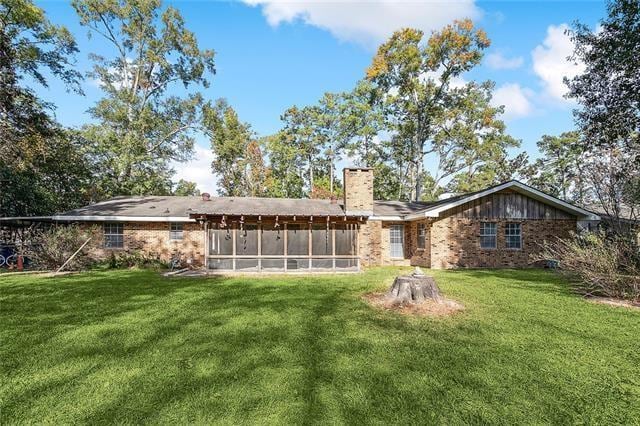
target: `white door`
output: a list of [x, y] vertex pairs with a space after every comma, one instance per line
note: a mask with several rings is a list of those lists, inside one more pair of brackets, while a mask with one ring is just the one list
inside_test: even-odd
[[395, 258], [404, 258], [404, 225], [391, 225], [390, 230], [390, 257]]

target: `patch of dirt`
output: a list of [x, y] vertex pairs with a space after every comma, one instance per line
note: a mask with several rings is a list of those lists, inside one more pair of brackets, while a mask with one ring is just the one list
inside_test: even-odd
[[588, 298], [588, 300], [594, 303], [606, 304], [611, 306], [622, 307], [633, 309], [640, 310], [640, 303], [628, 301], [629, 300], [618, 299], [614, 298], [602, 297], [593, 296]]
[[397, 304], [387, 300], [386, 293], [369, 293], [363, 295], [363, 299], [368, 303], [375, 308], [386, 311], [393, 311], [405, 315], [409, 315], [425, 317], [444, 317], [452, 315], [464, 309], [463, 305], [453, 300], [444, 299], [442, 303], [438, 303], [434, 301], [429, 301], [419, 304]]

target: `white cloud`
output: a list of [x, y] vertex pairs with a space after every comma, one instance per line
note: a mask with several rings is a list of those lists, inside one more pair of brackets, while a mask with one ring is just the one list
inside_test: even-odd
[[499, 87], [494, 91], [491, 103], [494, 106], [499, 106], [504, 105], [505, 109], [504, 116], [505, 119], [512, 119], [524, 117], [530, 115], [533, 111], [533, 107], [531, 100], [533, 93], [530, 89], [524, 88], [516, 83], [508, 83]]
[[562, 97], [569, 91], [563, 81], [564, 76], [570, 78], [584, 71], [584, 64], [575, 64], [567, 59], [573, 52], [574, 46], [572, 42], [564, 32], [569, 28], [567, 24], [562, 24], [558, 26], [549, 26], [547, 30], [547, 35], [542, 44], [537, 46], [532, 52], [533, 65], [533, 69], [535, 73], [540, 79], [546, 95], [555, 100], [561, 100], [568, 101]]
[[195, 147], [195, 152], [193, 160], [183, 163], [175, 163], [172, 165], [176, 172], [173, 181], [177, 182], [181, 179], [197, 183], [197, 188], [202, 192], [208, 192], [212, 195], [216, 193], [215, 189], [217, 185], [217, 181], [211, 170], [211, 164], [214, 158], [212, 151], [196, 144]]
[[486, 63], [490, 68], [498, 70], [503, 69], [516, 69], [522, 66], [524, 62], [523, 57], [519, 56], [511, 58], [505, 57], [502, 53], [498, 52], [490, 53], [486, 58]]
[[439, 29], [455, 19], [470, 18], [477, 18], [482, 15], [481, 10], [474, 4], [474, 0], [437, 1], [415, 0], [394, 1], [390, 0], [335, 0], [331, 1], [313, 0], [242, 0], [247, 4], [260, 7], [269, 24], [274, 27], [284, 23], [299, 21], [328, 31], [340, 40], [357, 42], [372, 47], [389, 37], [394, 31], [403, 27], [417, 28], [428, 32]]

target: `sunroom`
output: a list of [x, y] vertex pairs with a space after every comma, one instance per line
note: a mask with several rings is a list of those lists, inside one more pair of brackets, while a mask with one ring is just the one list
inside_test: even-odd
[[247, 272], [307, 272], [360, 271], [360, 264], [358, 253], [358, 221], [348, 220], [344, 217], [300, 217], [296, 216], [288, 217], [229, 217], [224, 216], [200, 218], [206, 230], [205, 264], [209, 270]]

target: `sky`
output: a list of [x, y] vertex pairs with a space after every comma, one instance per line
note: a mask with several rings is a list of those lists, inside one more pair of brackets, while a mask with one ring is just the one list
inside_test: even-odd
[[[568, 62], [565, 58], [572, 53], [572, 44], [564, 32], [576, 20], [595, 28], [606, 12], [604, 1], [507, 1], [489, 2], [468, 0], [446, 1], [407, 0], [398, 2], [365, 0], [293, 1], [267, 0], [211, 1], [167, 1], [185, 17], [186, 27], [195, 33], [200, 47], [214, 49], [217, 73], [203, 94], [208, 99], [226, 98], [238, 113], [260, 135], [272, 134], [281, 127], [280, 116], [288, 107], [314, 104], [324, 93], [350, 90], [362, 78], [377, 48], [394, 30], [404, 27], [420, 28], [427, 33], [441, 28], [455, 19], [469, 17], [487, 33], [492, 42], [480, 66], [463, 76], [464, 80], [495, 81], [494, 103], [505, 106], [504, 118], [509, 134], [523, 141], [519, 151], [527, 151], [532, 159], [538, 156], [536, 142], [545, 134], [555, 135], [573, 129], [572, 102], [563, 98], [566, 90], [561, 79], [580, 73], [581, 65]], [[52, 80], [47, 88], [35, 87], [40, 96], [56, 105], [56, 118], [65, 125], [77, 127], [92, 120], [87, 111], [101, 96], [99, 85], [88, 77], [83, 84], [85, 96], [67, 92], [62, 84]], [[97, 36], [89, 38], [86, 28], [80, 26], [76, 15], [68, 1], [37, 1], [53, 23], [66, 26], [74, 35], [78, 43], [77, 69], [84, 73], [90, 70], [89, 52], [111, 55], [109, 46]], [[212, 154], [206, 138], [198, 137], [194, 157], [189, 163], [175, 164], [176, 180], [182, 178], [196, 182], [201, 191], [216, 193], [216, 180], [211, 171]]]

